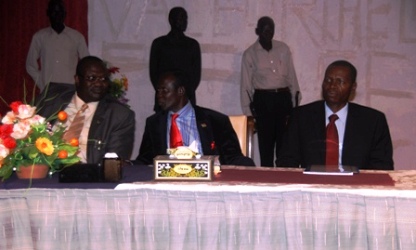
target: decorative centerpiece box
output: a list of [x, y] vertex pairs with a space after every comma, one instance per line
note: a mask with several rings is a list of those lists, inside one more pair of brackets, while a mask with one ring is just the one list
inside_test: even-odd
[[154, 158], [155, 180], [167, 180], [171, 181], [176, 180], [185, 180], [210, 181], [213, 179], [214, 167], [214, 163], [219, 161], [216, 160], [217, 156], [199, 156], [197, 155], [187, 148], [184, 147], [173, 150], [170, 155], [160, 155]]

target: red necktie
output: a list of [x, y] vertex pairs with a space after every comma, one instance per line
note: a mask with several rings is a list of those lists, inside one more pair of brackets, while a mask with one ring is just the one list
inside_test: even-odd
[[176, 119], [179, 115], [175, 113], [175, 114], [172, 115], [171, 120], [170, 139], [170, 148], [176, 148], [179, 146], [183, 146], [182, 136], [181, 135], [176, 122]]
[[335, 122], [338, 118], [338, 116], [334, 114], [332, 114], [329, 118], [330, 121], [326, 129], [326, 164], [324, 165], [331, 166], [338, 166], [339, 162], [339, 143], [337, 127], [336, 128]]

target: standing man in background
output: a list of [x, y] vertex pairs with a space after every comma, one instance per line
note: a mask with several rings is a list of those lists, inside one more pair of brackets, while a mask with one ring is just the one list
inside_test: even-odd
[[[290, 49], [284, 42], [273, 40], [275, 24], [272, 18], [265, 16], [259, 19], [255, 31], [258, 36], [258, 40], [245, 51], [242, 58], [241, 79], [241, 101], [243, 113], [248, 116], [255, 115], [258, 133], [258, 137], [261, 166], [274, 166], [274, 158], [278, 153], [281, 145], [282, 137], [288, 117], [291, 113], [293, 106], [298, 104], [300, 96], [299, 87], [293, 63]], [[256, 114], [252, 114], [250, 107], [250, 100], [253, 100]]]
[[[26, 70], [41, 91], [50, 83], [59, 87], [59, 84], [73, 84], [74, 77], [78, 60], [90, 54], [89, 53], [84, 36], [79, 32], [71, 28], [64, 25], [64, 21], [66, 16], [66, 10], [62, 0], [50, 0], [48, 6], [47, 13], [50, 23], [50, 27], [42, 29], [35, 33], [32, 39], [26, 62]], [[40, 68], [37, 61], [40, 60]]]
[[[182, 71], [189, 77], [189, 85], [187, 90], [188, 98], [194, 106], [196, 102], [195, 92], [199, 84], [201, 77], [201, 52], [199, 43], [194, 39], [186, 36], [184, 33], [187, 29], [188, 19], [187, 13], [185, 9], [181, 7], [173, 7], [169, 13], [169, 22], [171, 27], [171, 31], [167, 35], [156, 38], [153, 42], [151, 47], [149, 67], [150, 79], [156, 92], [159, 76], [165, 72], [173, 69]], [[154, 111], [159, 112], [160, 108], [157, 103], [155, 94]]]

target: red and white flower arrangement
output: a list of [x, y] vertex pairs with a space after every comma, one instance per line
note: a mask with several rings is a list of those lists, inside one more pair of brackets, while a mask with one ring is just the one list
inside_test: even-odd
[[[78, 150], [78, 141], [65, 142], [62, 137], [65, 130], [65, 126], [59, 125], [52, 131], [49, 119], [36, 114], [36, 107], [17, 101], [9, 105], [11, 109], [4, 117], [0, 116], [1, 120], [0, 129], [0, 177], [4, 180], [10, 177], [14, 170], [17, 171], [22, 167], [38, 164], [42, 164], [47, 165], [50, 169], [50, 173], [54, 173], [63, 167], [69, 165], [79, 162], [79, 157], [76, 155]], [[65, 114], [59, 113], [56, 118], [66, 118]]]

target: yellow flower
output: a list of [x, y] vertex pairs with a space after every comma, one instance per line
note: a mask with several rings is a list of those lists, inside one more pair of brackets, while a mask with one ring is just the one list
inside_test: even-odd
[[54, 151], [53, 145], [51, 141], [49, 139], [42, 137], [41, 137], [37, 139], [35, 143], [37, 149], [41, 152], [45, 154], [51, 156]]
[[123, 85], [124, 88], [127, 92], [128, 88], [128, 80], [126, 76], [125, 78], [124, 74], [122, 78], [121, 78]]
[[114, 83], [118, 85], [121, 85], [121, 83], [120, 79], [114, 79], [113, 82]]

